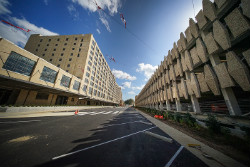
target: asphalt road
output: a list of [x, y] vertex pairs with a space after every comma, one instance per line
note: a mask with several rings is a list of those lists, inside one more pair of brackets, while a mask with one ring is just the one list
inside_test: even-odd
[[0, 167], [15, 166], [31, 166], [46, 167], [53, 166], [74, 167], [83, 166], [100, 167], [104, 166], [113, 167], [148, 167], [163, 167], [168, 165], [172, 167], [191, 166], [208, 166], [175, 141], [171, 143], [144, 132], [148, 131], [168, 138], [170, 137], [132, 108], [104, 108], [81, 111], [78, 115], [51, 117], [21, 118], [15, 119], [0, 119]]

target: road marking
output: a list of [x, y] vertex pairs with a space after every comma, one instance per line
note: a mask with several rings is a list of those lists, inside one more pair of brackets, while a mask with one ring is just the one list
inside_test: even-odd
[[141, 121], [140, 120], [141, 123], [149, 125], [152, 125], [152, 123]]
[[149, 128], [133, 133], [132, 133], [128, 135], [123, 136], [118, 138], [116, 138], [112, 140], [107, 141], [99, 144], [95, 145], [82, 149], [72, 152], [65, 154], [63, 154], [59, 156], [52, 158], [52, 160], [60, 159], [61, 158], [72, 155], [78, 153], [82, 151], [86, 151], [86, 150], [90, 149], [103, 145], [116, 141], [132, 136], [143, 132], [151, 129], [156, 128], [156, 126]]
[[116, 111], [112, 114], [117, 114], [121, 111]]
[[109, 111], [105, 113], [102, 114], [108, 114], [113, 112], [114, 111]]
[[[141, 121], [134, 121], [132, 122], [127, 122], [119, 124], [113, 124], [105, 126], [104, 125], [104, 129], [105, 127], [116, 126], [127, 124], [139, 122], [143, 122]], [[152, 124], [151, 123], [151, 125], [152, 125]]]
[[175, 159], [184, 147], [185, 146], [181, 146], [170, 160], [165, 166], [166, 167], [170, 167], [170, 166]]
[[170, 138], [165, 137], [151, 132], [147, 131], [143, 132], [146, 134], [154, 137], [165, 141], [171, 143], [174, 141]]
[[0, 122], [0, 123], [4, 123], [2, 124], [7, 123], [5, 124], [12, 123], [22, 123], [33, 122], [37, 122], [42, 120], [29, 120], [27, 121], [10, 121], [6, 122], [8, 121], [4, 122]]

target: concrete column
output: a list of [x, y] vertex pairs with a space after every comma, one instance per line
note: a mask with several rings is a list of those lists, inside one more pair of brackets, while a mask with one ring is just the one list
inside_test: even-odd
[[[221, 88], [221, 91], [225, 101], [230, 114], [231, 115], [241, 115], [242, 113], [238, 104], [237, 100], [233, 91], [231, 87], [227, 87], [229, 88]], [[221, 63], [218, 55], [209, 55], [209, 58], [211, 62], [212, 66], [216, 66], [216, 65]]]
[[163, 104], [164, 103], [160, 102], [159, 108], [162, 112], [163, 108]]
[[195, 113], [201, 113], [201, 112], [198, 100], [195, 96], [196, 95], [191, 95], [191, 99], [193, 110]]
[[155, 109], [158, 110], [158, 103], [155, 104]]
[[182, 111], [181, 106], [180, 100], [179, 99], [175, 99], [176, 105], [177, 112], [178, 111]]
[[170, 104], [168, 100], [166, 100], [166, 107], [169, 112], [171, 109], [171, 108]]
[[[191, 99], [193, 110], [195, 113], [201, 113], [201, 112], [198, 100], [195, 96], [196, 95], [191, 95], [191, 97], [190, 95]], [[189, 79], [190, 79], [190, 73], [189, 72], [185, 72], [186, 78]]]

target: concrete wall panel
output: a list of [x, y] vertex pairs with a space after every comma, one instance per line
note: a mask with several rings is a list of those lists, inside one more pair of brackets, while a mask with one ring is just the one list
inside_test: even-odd
[[246, 18], [245, 19], [241, 12], [238, 8], [237, 8], [233, 10], [229, 15], [225, 17], [225, 21], [231, 32], [236, 39], [238, 37], [245, 32], [250, 29], [250, 25]]
[[219, 64], [215, 66], [214, 65], [214, 69], [218, 78], [221, 88], [225, 88], [230, 87], [236, 86], [235, 85], [232, 79], [229, 74], [225, 63], [221, 63]]
[[201, 30], [205, 25], [206, 25], [208, 21], [206, 17], [204, 15], [203, 10], [200, 10], [196, 16], [195, 19], [196, 17], [197, 23], [198, 25]]
[[203, 12], [206, 17], [210, 20], [213, 21], [216, 17], [216, 10], [214, 4], [209, 0], [203, 0], [202, 2], [203, 8]]
[[189, 22], [190, 31], [193, 37], [197, 38], [199, 35], [199, 30], [197, 25], [193, 19], [191, 18], [190, 17]]
[[201, 61], [197, 53], [197, 51], [196, 47], [194, 47], [190, 50], [190, 54], [194, 65], [195, 66], [201, 63]]
[[205, 36], [203, 40], [205, 43], [207, 50], [209, 54], [212, 54], [218, 51], [219, 50], [219, 46], [218, 45], [214, 39], [213, 34], [211, 31], [210, 33], [209, 33]]
[[250, 67], [250, 49], [248, 49], [248, 50], [242, 53], [244, 57], [247, 62], [249, 67]]
[[196, 41], [196, 47], [197, 53], [202, 62], [204, 63], [208, 61], [207, 52], [206, 46], [205, 45], [201, 39], [199, 37]]
[[220, 21], [216, 20], [213, 24], [213, 32], [215, 41], [225, 50], [229, 49], [231, 47], [231, 43], [228, 31], [223, 25]]
[[248, 68], [245, 65], [235, 53], [231, 51], [226, 54], [228, 69], [229, 74], [233, 77], [233, 78], [240, 86], [244, 91], [250, 91], [250, 77]]

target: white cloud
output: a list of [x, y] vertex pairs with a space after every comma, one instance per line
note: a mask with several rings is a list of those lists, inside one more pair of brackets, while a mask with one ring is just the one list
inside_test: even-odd
[[71, 3], [68, 7], [67, 5], [67, 8], [71, 16], [72, 15], [73, 16], [75, 20], [79, 19], [79, 14], [76, 9]]
[[124, 87], [130, 88], [131, 86], [131, 82], [124, 82], [122, 85], [122, 87], [126, 88]]
[[0, 15], [5, 14], [11, 14], [12, 12], [6, 7], [10, 5], [12, 5], [7, 1], [9, 0], [0, 0]]
[[135, 70], [137, 71], [135, 72], [143, 72], [145, 77], [147, 78], [145, 79], [149, 79], [154, 72], [157, 68], [157, 66], [152, 66], [151, 64], [147, 64], [142, 63], [138, 64], [139, 68]]
[[111, 31], [108, 20], [107, 21], [107, 17], [105, 13], [102, 14], [100, 11], [98, 11], [100, 18], [99, 18], [109, 32], [111, 32]]
[[135, 76], [131, 76], [131, 75], [125, 72], [118, 70], [113, 69], [112, 72], [115, 77], [119, 79], [124, 79], [134, 81], [132, 80], [136, 80], [136, 77]]
[[98, 33], [99, 35], [101, 33], [99, 29], [96, 29], [96, 30]]
[[101, 21], [109, 32], [111, 32], [111, 27], [110, 29], [109, 23], [107, 17], [107, 16], [102, 10], [98, 9], [97, 5], [103, 9], [104, 10], [108, 9], [109, 13], [111, 16], [111, 18], [114, 14], [118, 13], [118, 10], [121, 6], [122, 5], [121, 0], [72, 0], [73, 3], [76, 3], [83, 7], [83, 8], [88, 10], [92, 12], [94, 12], [98, 11], [100, 21]]
[[[103, 10], [108, 9], [109, 13], [112, 15], [116, 14], [118, 12], [118, 8], [122, 7], [121, 6], [121, 0], [72, 0], [72, 2], [77, 3], [83, 7], [85, 9], [87, 9], [91, 11], [92, 12], [98, 11], [97, 6], [98, 5], [99, 6], [103, 9]], [[98, 4], [96, 5], [95, 2], [96, 2]]]
[[44, 0], [45, 5], [48, 5], [48, 0]]
[[137, 94], [133, 91], [129, 91], [131, 92], [128, 92], [128, 94]]
[[146, 84], [143, 85], [134, 87], [134, 86], [131, 87], [133, 91], [134, 90], [141, 90], [145, 85]]
[[39, 27], [31, 23], [25, 19], [19, 19], [15, 17], [9, 17], [8, 21], [15, 25], [19, 26], [27, 30], [31, 30], [30, 32], [26, 32], [24, 31], [11, 26], [3, 23], [1, 21], [0, 26], [0, 36], [22, 47], [25, 45], [28, 39], [31, 34], [52, 35], [57, 35], [59, 34], [50, 31], [42, 27]]
[[122, 91], [123, 90], [126, 88], [122, 86], [118, 86], [121, 87]]

